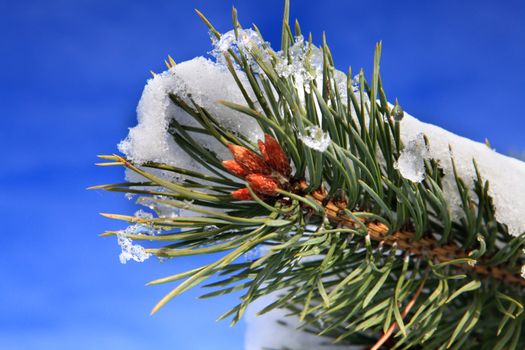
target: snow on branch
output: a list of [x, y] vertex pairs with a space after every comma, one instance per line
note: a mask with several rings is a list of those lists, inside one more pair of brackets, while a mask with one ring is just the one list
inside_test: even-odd
[[[209, 111], [222, 124], [234, 132], [244, 134], [251, 142], [262, 138], [262, 133], [255, 120], [221, 105], [216, 101], [225, 100], [240, 104], [244, 103], [243, 97], [231, 75], [222, 64], [213, 62], [203, 57], [199, 57], [181, 63], [149, 80], [145, 88], [137, 108], [138, 125], [130, 129], [128, 137], [119, 144], [119, 149], [130, 159], [139, 163], [149, 161], [160, 162], [184, 168], [205, 172], [207, 171], [174, 142], [169, 130], [170, 119], [176, 119], [180, 124], [197, 126], [195, 121], [185, 112], [170, 101], [169, 94], [188, 95], [197, 103]], [[525, 162], [498, 153], [484, 144], [456, 135], [437, 126], [422, 122], [405, 112], [404, 118], [400, 122], [401, 137], [405, 147], [397, 163], [399, 170], [404, 177], [415, 182], [423, 181], [424, 171], [423, 165], [425, 159], [437, 160], [444, 173], [443, 184], [450, 212], [455, 220], [461, 219], [462, 205], [453, 173], [452, 159], [456, 166], [458, 174], [473, 191], [476, 174], [473, 163], [474, 159], [483, 179], [490, 182], [489, 193], [493, 200], [498, 221], [508, 226], [509, 231], [513, 236], [525, 232], [525, 183]], [[316, 133], [314, 127], [302, 139], [308, 146], [321, 151], [325, 149], [330, 141], [327, 135]], [[221, 159], [228, 159], [229, 151], [212, 137], [195, 135], [205, 148], [215, 151]], [[421, 134], [428, 138], [428, 145], [424, 147]], [[246, 79], [243, 72], [238, 71], [239, 78]]]

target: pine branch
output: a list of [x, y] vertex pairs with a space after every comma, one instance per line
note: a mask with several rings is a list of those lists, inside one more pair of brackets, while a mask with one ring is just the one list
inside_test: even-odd
[[[462, 270], [470, 270], [475, 272], [480, 275], [492, 278], [505, 283], [525, 286], [525, 279], [521, 277], [519, 273], [514, 273], [506, 270], [505, 266], [489, 266], [477, 265], [478, 261], [471, 258], [473, 252], [468, 252], [460, 248], [457, 244], [451, 243], [442, 245], [430, 235], [417, 240], [415, 238], [415, 232], [407, 231], [397, 231], [393, 233], [383, 222], [377, 221], [367, 221], [362, 215], [368, 216], [373, 213], [367, 213], [357, 212], [349, 213], [345, 203], [339, 203], [328, 198], [326, 192], [321, 189], [315, 191], [311, 194], [319, 206], [323, 206], [326, 217], [336, 226], [357, 229], [363, 228], [366, 233], [371, 239], [383, 244], [390, 246], [415, 256], [437, 262], [443, 266], [447, 265], [451, 265]], [[355, 221], [359, 218], [359, 223]]]
[[[256, 122], [266, 138], [258, 141], [227, 127], [214, 106], [202, 104], [185, 89], [178, 93], [167, 92], [167, 100], [180, 114], [170, 115], [167, 124], [173, 147], [190, 156], [199, 169], [114, 155], [102, 157], [102, 166], [122, 166], [140, 176], [142, 180], [97, 186], [93, 188], [141, 195], [136, 201], [156, 211], [157, 217], [103, 214], [108, 217], [130, 223], [132, 229], [107, 231], [104, 235], [116, 235], [128, 248], [135, 247], [140, 259], [152, 255], [164, 258], [202, 254], [223, 253], [215, 262], [150, 282], [154, 285], [182, 281], [155, 306], [153, 314], [178, 295], [218, 275], [222, 279], [203, 286], [214, 289], [202, 297], [211, 297], [242, 291], [240, 303], [220, 317], [238, 321], [252, 302], [267, 295], [280, 293], [261, 313], [284, 307], [303, 321], [303, 329], [343, 343], [380, 347], [387, 339], [395, 348], [456, 349], [522, 349], [525, 343], [521, 330], [524, 319], [523, 280], [518, 274], [524, 263], [525, 234], [510, 236], [508, 226], [497, 220], [489, 185], [473, 161], [476, 174], [472, 188], [453, 166], [454, 193], [445, 193], [443, 165], [434, 159], [425, 159], [420, 183], [405, 178], [396, 165], [406, 147], [400, 135], [404, 113], [399, 103], [390, 106], [380, 76], [381, 43], [377, 43], [370, 85], [361, 70], [355, 79], [336, 70], [325, 36], [321, 48], [304, 41], [298, 21], [292, 31], [288, 20], [289, 4], [285, 0], [281, 51], [274, 52], [257, 29], [244, 30], [233, 10], [233, 32], [222, 35], [201, 12], [197, 12], [209, 28], [218, 47], [223, 36], [231, 43], [220, 58], [246, 102], [220, 101], [231, 112]], [[453, 217], [446, 197], [454, 194], [461, 203], [461, 216]], [[253, 261], [241, 262], [241, 256], [260, 246], [265, 252]], [[161, 246], [146, 248], [132, 245], [131, 241], [150, 241]], [[222, 150], [213, 150], [201, 141], [203, 136], [213, 140]], [[184, 68], [169, 59], [170, 74]], [[228, 148], [233, 159], [223, 159], [217, 155]], [[312, 57], [322, 60], [322, 65], [313, 68]], [[167, 76], [155, 75], [153, 84]], [[141, 230], [153, 230], [155, 234], [144, 234]], [[186, 210], [198, 215], [185, 215]]]

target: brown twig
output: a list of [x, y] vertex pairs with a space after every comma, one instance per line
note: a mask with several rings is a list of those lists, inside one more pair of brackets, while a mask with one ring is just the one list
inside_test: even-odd
[[[432, 237], [424, 237], [418, 240], [414, 239], [414, 232], [406, 231], [399, 231], [389, 234], [389, 229], [384, 223], [377, 221], [365, 222], [368, 234], [372, 240], [391, 246], [395, 245], [399, 249], [419, 257], [425, 257], [432, 261], [436, 261], [440, 263], [448, 262], [456, 259], [469, 258], [468, 251], [463, 250], [454, 243], [442, 244]], [[342, 214], [344, 209], [339, 203], [335, 203], [331, 200], [327, 201], [326, 192], [322, 190], [317, 190], [311, 194], [318, 204], [324, 207], [326, 217], [332, 222], [342, 227], [357, 228], [358, 224], [351, 218]], [[453, 264], [458, 268], [470, 270], [486, 277], [490, 277], [508, 284], [516, 284], [521, 286], [525, 286], [525, 279], [518, 275], [498, 266], [490, 266], [462, 264]]]
[[[411, 309], [414, 305], [417, 299], [421, 293], [424, 287], [426, 280], [427, 274], [420, 284], [417, 290], [412, 298], [408, 303], [402, 313], [403, 319], [409, 313]], [[382, 337], [369, 349], [371, 350], [378, 350], [391, 336], [395, 330], [397, 326], [397, 322], [394, 322], [389, 328], [386, 333], [384, 333]]]

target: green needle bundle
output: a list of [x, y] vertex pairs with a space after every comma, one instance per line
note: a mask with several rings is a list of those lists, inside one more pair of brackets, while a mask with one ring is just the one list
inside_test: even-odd
[[[325, 36], [319, 48], [303, 37], [298, 21], [292, 28], [289, 23], [289, 4], [286, 0], [280, 51], [273, 50], [256, 27], [244, 30], [233, 10], [233, 30], [221, 35], [201, 13], [197, 12], [211, 32], [216, 62], [201, 58], [177, 64], [169, 57], [167, 71], [150, 79], [139, 106], [139, 124], [119, 146], [124, 155], [101, 156], [105, 165], [125, 166], [127, 182], [93, 187], [138, 196], [137, 202], [154, 210], [155, 215], [141, 211], [134, 216], [103, 214], [132, 224], [125, 230], [107, 231], [104, 236], [116, 236], [123, 250], [121, 261], [133, 260], [142, 261], [153, 255], [162, 258], [221, 253], [217, 261], [153, 281], [148, 284], [177, 283], [153, 309], [154, 314], [176, 296], [202, 283], [209, 291], [201, 297], [208, 298], [234, 292], [241, 293], [240, 302], [221, 316], [237, 323], [253, 301], [272, 295], [260, 314], [283, 309], [300, 320], [300, 331], [340, 344], [375, 349], [525, 349], [523, 302], [524, 226], [523, 209], [525, 164], [498, 154], [487, 147], [418, 121], [403, 111], [399, 103], [389, 104], [380, 75], [381, 43], [376, 45], [372, 76], [368, 82], [361, 70], [354, 78], [351, 69], [345, 74], [336, 69]], [[139, 245], [138, 241], [150, 242], [150, 249]]]

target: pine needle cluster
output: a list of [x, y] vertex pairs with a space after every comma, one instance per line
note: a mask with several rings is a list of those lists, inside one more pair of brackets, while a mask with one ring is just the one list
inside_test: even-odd
[[[137, 194], [151, 203], [195, 212], [195, 216], [145, 218], [108, 214], [112, 218], [151, 226], [163, 231], [153, 236], [125, 233], [127, 239], [153, 241], [159, 247], [146, 249], [147, 253], [166, 258], [204, 254], [223, 253], [216, 261], [185, 272], [152, 281], [150, 285], [179, 282], [153, 309], [153, 314], [175, 297], [215, 276], [222, 276], [219, 280], [203, 286], [209, 290], [202, 299], [242, 291], [240, 302], [219, 318], [238, 322], [253, 301], [272, 292], [279, 295], [259, 313], [264, 314], [276, 308], [285, 308], [302, 320], [304, 331], [326, 336], [343, 344], [362, 345], [373, 348], [418, 349], [525, 349], [525, 337], [521, 331], [524, 319], [522, 294], [525, 281], [520, 275], [524, 237], [508, 235], [506, 226], [496, 221], [487, 183], [479, 172], [473, 193], [459, 176], [455, 177], [463, 209], [462, 219], [456, 220], [451, 217], [443, 189], [441, 168], [437, 162], [427, 159], [424, 182], [414, 183], [401, 176], [395, 165], [403, 146], [400, 136], [402, 110], [399, 104], [389, 105], [380, 74], [381, 42], [376, 47], [371, 81], [367, 81], [362, 71], [358, 75], [358, 85], [352, 79], [352, 69], [348, 70], [347, 97], [343, 99], [334, 76], [334, 63], [325, 36], [321, 48], [323, 56], [322, 80], [309, 80], [308, 86], [298, 85], [292, 76], [282, 76], [276, 71], [277, 55], [270, 47], [231, 50], [224, 55], [228, 68], [246, 99], [245, 105], [222, 101], [224, 105], [257, 121], [267, 138], [258, 144], [221, 126], [210, 112], [187, 96], [170, 95], [172, 102], [192, 116], [201, 126], [182, 125], [173, 119], [170, 130], [176, 143], [210, 172], [205, 174], [160, 163], [135, 164], [121, 155], [101, 156], [106, 162], [101, 165], [118, 165], [142, 175], [147, 181], [95, 186], [104, 190]], [[289, 4], [286, 0], [283, 23], [281, 51], [285, 58], [301, 32], [299, 23], [289, 26]], [[209, 135], [232, 151], [232, 160], [219, 159], [214, 152], [201, 146], [193, 137], [194, 133]], [[301, 139], [314, 126], [332, 139], [324, 152], [307, 146]], [[149, 169], [158, 169], [187, 177], [183, 182], [168, 181]], [[253, 261], [244, 261], [242, 257], [257, 247], [263, 247], [261, 256]], [[199, 11], [200, 16], [217, 40], [222, 36]], [[234, 9], [232, 26], [236, 32], [242, 29]], [[248, 84], [241, 83], [240, 72], [246, 75]]]

